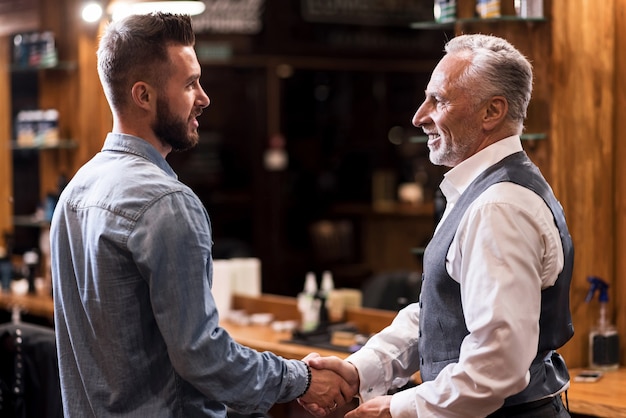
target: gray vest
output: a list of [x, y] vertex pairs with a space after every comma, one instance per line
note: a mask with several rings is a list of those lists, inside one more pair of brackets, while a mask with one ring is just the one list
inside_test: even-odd
[[507, 157], [492, 166], [475, 179], [459, 199], [426, 248], [424, 255], [424, 271], [420, 302], [420, 331], [419, 345], [421, 378], [425, 381], [434, 380], [445, 366], [458, 361], [462, 341], [468, 333], [462, 309], [459, 284], [448, 275], [445, 265], [446, 256], [463, 215], [472, 202], [491, 185], [501, 182], [512, 182], [532, 190], [543, 199], [552, 212], [561, 237], [565, 258], [564, 267], [553, 286], [542, 291], [541, 298], [540, 331], [537, 355], [530, 367], [530, 383], [523, 391], [506, 399], [505, 406], [515, 405], [536, 400], [556, 392], [570, 379], [563, 359], [554, 351], [565, 344], [573, 336], [573, 327], [569, 305], [569, 294], [573, 263], [573, 246], [562, 208], [539, 170], [528, 158], [524, 152], [518, 152]]

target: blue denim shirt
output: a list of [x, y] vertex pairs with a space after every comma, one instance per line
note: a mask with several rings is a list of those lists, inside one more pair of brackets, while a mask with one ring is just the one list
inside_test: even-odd
[[225, 417], [226, 405], [241, 412], [267, 411], [273, 403], [291, 401], [305, 390], [307, 373], [305, 365], [297, 360], [286, 360], [271, 353], [260, 353], [236, 343], [219, 324], [218, 313], [211, 293], [212, 275], [210, 218], [198, 197], [182, 183], [162, 156], [146, 141], [129, 135], [109, 134], [102, 150], [77, 173], [63, 192], [54, 213], [51, 229], [51, 251], [57, 343], [65, 417]]

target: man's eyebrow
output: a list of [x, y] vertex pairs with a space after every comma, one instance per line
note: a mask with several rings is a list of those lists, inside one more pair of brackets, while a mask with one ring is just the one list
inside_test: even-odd
[[193, 74], [186, 79], [186, 83], [190, 83], [195, 81], [199, 79], [201, 75], [198, 72], [197, 74]]

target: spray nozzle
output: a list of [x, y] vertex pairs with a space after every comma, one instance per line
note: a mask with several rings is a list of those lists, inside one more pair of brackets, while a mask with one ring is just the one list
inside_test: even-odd
[[598, 277], [594, 276], [589, 276], [587, 279], [590, 284], [590, 288], [585, 299], [585, 302], [590, 302], [596, 292], [599, 292], [599, 302], [604, 303], [608, 302], [609, 298], [608, 297], [608, 289], [609, 285], [602, 279]]
[[305, 277], [305, 280], [304, 293], [309, 295], [313, 295], [317, 294], [318, 290], [317, 281], [314, 273], [312, 272], [308, 272]]

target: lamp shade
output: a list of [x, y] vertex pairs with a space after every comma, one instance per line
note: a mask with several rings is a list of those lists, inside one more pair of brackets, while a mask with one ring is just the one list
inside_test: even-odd
[[112, 1], [107, 10], [114, 20], [118, 20], [133, 14], [146, 14], [156, 12], [172, 13], [177, 14], [198, 15], [205, 11], [205, 3], [201, 0], [164, 0], [160, 1]]

